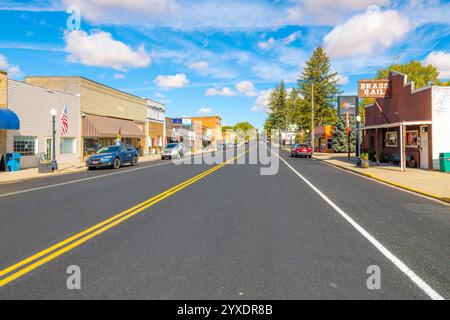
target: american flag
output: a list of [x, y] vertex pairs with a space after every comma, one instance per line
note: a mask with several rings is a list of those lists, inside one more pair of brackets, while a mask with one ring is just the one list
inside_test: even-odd
[[67, 134], [68, 130], [68, 126], [69, 124], [68, 122], [67, 107], [65, 106], [63, 111], [61, 115], [61, 134], [63, 135]]

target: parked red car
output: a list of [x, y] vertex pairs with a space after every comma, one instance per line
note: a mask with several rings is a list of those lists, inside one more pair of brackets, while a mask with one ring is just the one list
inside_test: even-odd
[[300, 157], [311, 158], [312, 156], [312, 149], [310, 145], [304, 144], [294, 144], [291, 148], [291, 156], [294, 157]]

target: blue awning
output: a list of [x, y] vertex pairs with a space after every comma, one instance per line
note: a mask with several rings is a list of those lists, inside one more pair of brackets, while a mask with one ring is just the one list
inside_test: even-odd
[[12, 111], [8, 109], [0, 109], [0, 129], [7, 130], [16, 130], [20, 129], [20, 121], [17, 115]]

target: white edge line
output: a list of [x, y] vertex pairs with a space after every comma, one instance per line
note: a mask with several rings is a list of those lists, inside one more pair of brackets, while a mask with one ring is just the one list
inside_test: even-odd
[[349, 223], [360, 233], [388, 259], [413, 282], [433, 300], [446, 300], [432, 288], [412, 270], [398, 258], [386, 248], [376, 239], [370, 234], [334, 203], [317, 188], [296, 170], [284, 159], [275, 153], [275, 155], [279, 158], [298, 176], [319, 195]]

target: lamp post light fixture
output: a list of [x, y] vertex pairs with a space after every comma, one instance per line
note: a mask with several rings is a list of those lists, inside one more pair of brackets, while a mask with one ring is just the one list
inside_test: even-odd
[[361, 155], [361, 129], [360, 124], [362, 119], [360, 115], [357, 115], [356, 119], [357, 123], [357, 151], [356, 149], [357, 155], [355, 156], [360, 157]]
[[51, 159], [52, 172], [55, 172], [53, 171], [58, 170], [58, 167], [56, 159], [56, 140], [55, 142], [56, 136], [56, 120], [57, 110], [54, 108], [53, 107], [50, 111], [50, 113], [52, 117], [52, 161]]

